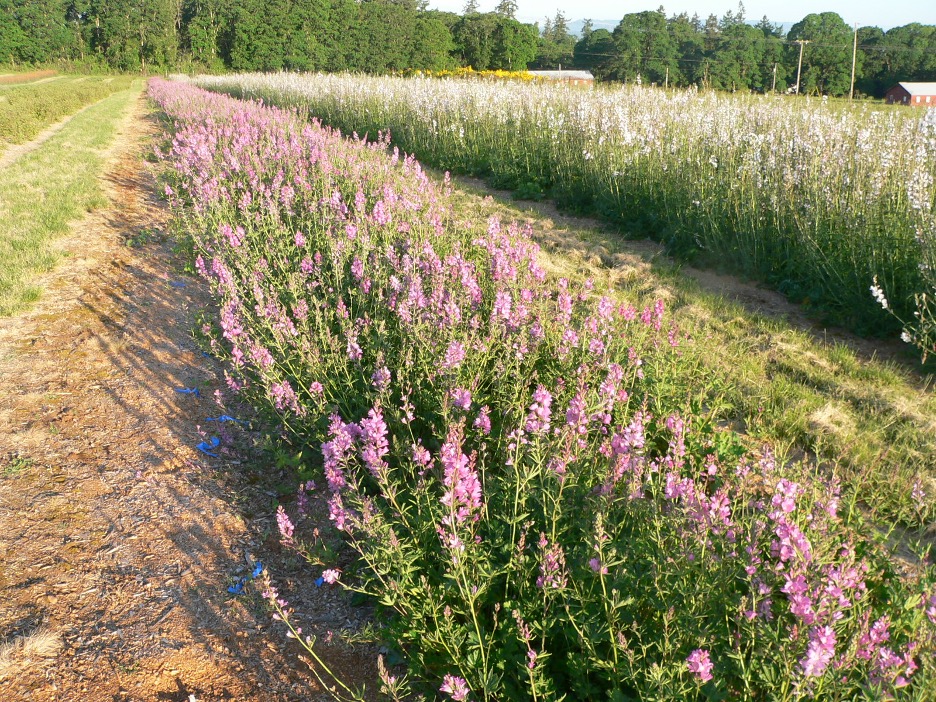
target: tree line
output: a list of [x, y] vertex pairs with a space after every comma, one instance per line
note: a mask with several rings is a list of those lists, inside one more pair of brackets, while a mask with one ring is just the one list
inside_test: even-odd
[[697, 85], [706, 88], [765, 92], [794, 90], [802, 51], [799, 92], [839, 96], [850, 93], [853, 62], [855, 71], [855, 90], [862, 94], [879, 97], [898, 81], [936, 81], [936, 26], [914, 23], [884, 31], [877, 27], [849, 27], [838, 14], [830, 12], [810, 14], [790, 28], [788, 33], [765, 17], [753, 24], [746, 19], [742, 3], [736, 12], [729, 11], [721, 18], [711, 14], [705, 21], [685, 13], [667, 17], [661, 6], [660, 10], [627, 14], [613, 31], [591, 28], [587, 22], [572, 52], [576, 66], [591, 69], [600, 80], [635, 81], [639, 75], [642, 81], [673, 86]]
[[[855, 32], [837, 13], [810, 14], [786, 32], [765, 18], [755, 24], [748, 22], [742, 5], [722, 16], [666, 15], [664, 9], [626, 14], [612, 32], [586, 23], [579, 38], [573, 35], [561, 11], [541, 25], [519, 22], [514, 0], [502, 0], [493, 12], [480, 12], [476, 0], [469, 0], [461, 14], [427, 9], [426, 0], [0, 0], [0, 65], [38, 65], [61, 61], [121, 71], [221, 70], [250, 71], [293, 70], [386, 72], [413, 69], [439, 70], [471, 65], [476, 70], [574, 67], [591, 70], [599, 80], [633, 81], [728, 90], [786, 91], [794, 84], [802, 48], [800, 92], [842, 95], [849, 93]], [[936, 27], [914, 23], [884, 31], [877, 27], [858, 27], [855, 60], [856, 90], [878, 97], [896, 81], [936, 81]]]

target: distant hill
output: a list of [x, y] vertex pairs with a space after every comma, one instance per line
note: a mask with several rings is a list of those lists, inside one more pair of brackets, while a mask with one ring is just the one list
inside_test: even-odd
[[[620, 22], [620, 18], [616, 20], [592, 20], [593, 29], [606, 29], [611, 32], [615, 29]], [[581, 31], [585, 23], [585, 19], [581, 19], [569, 22], [569, 32], [577, 37], [581, 35]]]

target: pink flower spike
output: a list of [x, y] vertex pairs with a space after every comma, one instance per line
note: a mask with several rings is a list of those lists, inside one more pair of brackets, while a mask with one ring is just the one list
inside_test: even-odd
[[465, 389], [457, 388], [451, 391], [451, 396], [453, 401], [453, 405], [458, 409], [464, 411], [468, 411], [471, 406], [471, 392]]
[[589, 560], [589, 567], [595, 572], [603, 575], [608, 573], [607, 567], [603, 566], [599, 558], [595, 557]]
[[686, 661], [689, 671], [695, 675], [699, 681], [703, 683], [707, 682], [713, 678], [712, 673], [713, 667], [708, 650], [696, 649], [687, 657]]
[[467, 699], [470, 691], [465, 680], [460, 677], [449, 675], [445, 675], [443, 679], [443, 684], [440, 688], [440, 691], [449, 694], [454, 702], [460, 702]]
[[339, 580], [340, 576], [340, 570], [336, 569], [328, 569], [322, 572], [322, 577], [325, 583], [331, 584], [335, 584]]

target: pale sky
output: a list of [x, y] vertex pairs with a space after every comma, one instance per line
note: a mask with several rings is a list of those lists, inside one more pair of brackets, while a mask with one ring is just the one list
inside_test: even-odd
[[[932, 0], [825, 0], [749, 0], [744, 3], [747, 18], [757, 20], [766, 15], [773, 22], [797, 22], [810, 13], [837, 12], [848, 25], [856, 23], [860, 26], [878, 26], [884, 29], [916, 22], [923, 24], [936, 25], [936, 1]], [[712, 12], [720, 17], [728, 10], [737, 10], [737, 0], [626, 0], [622, 1], [604, 0], [550, 0], [543, 2], [528, 0], [516, 0], [518, 5], [518, 18], [524, 21], [539, 21], [541, 26], [546, 16], [554, 16], [557, 10], [562, 10], [567, 19], [619, 20], [624, 14], [657, 9], [662, 3], [668, 16], [685, 11], [691, 16], [695, 11], [703, 20]], [[429, 8], [461, 13], [465, 4], [464, 0], [429, 0]], [[480, 12], [492, 11], [499, 0], [478, 0]]]

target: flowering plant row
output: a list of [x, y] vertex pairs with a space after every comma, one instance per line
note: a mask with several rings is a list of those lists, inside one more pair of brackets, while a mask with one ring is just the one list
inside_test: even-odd
[[[215, 353], [227, 362], [227, 384], [280, 422], [289, 441], [317, 447], [330, 520], [354, 557], [348, 564], [329, 563], [321, 579], [370, 594], [387, 615], [386, 637], [408, 664], [410, 678], [381, 669], [384, 690], [396, 699], [429, 689], [455, 700], [660, 699], [925, 698], [932, 682], [936, 629], [936, 592], [929, 572], [903, 573], [850, 525], [856, 513], [833, 479], [775, 461], [768, 449], [750, 454], [737, 436], [715, 430], [685, 391], [684, 337], [670, 321], [661, 299], [631, 304], [581, 284], [547, 275], [527, 234], [513, 224], [460, 222], [448, 207], [446, 186], [433, 184], [413, 158], [389, 153], [385, 137], [367, 146], [287, 112], [208, 93], [183, 84], [153, 80], [149, 92], [172, 121], [165, 190], [198, 249], [197, 268], [216, 294], [219, 318], [205, 326]], [[301, 525], [310, 505], [304, 481], [294, 510], [280, 509], [278, 520], [284, 543], [313, 558]], [[288, 621], [288, 606], [270, 589], [271, 602]], [[316, 661], [314, 643], [293, 629]]]
[[[767, 280], [797, 301], [803, 301], [860, 332], [893, 332], [902, 321], [905, 339], [931, 355], [936, 349], [936, 110], [907, 113], [771, 96], [741, 96], [625, 86], [583, 92], [551, 84], [412, 79], [342, 75], [251, 74], [197, 78], [199, 86], [309, 111], [329, 126], [360, 133], [390, 130], [397, 144], [435, 166], [489, 177], [493, 184], [535, 196], [549, 194], [561, 205], [618, 219], [638, 235], [659, 238], [679, 255], [696, 256]], [[898, 318], [876, 309], [868, 289], [876, 275]]]

